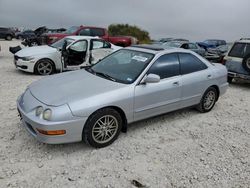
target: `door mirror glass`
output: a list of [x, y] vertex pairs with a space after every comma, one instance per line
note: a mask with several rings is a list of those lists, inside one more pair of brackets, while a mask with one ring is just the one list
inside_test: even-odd
[[143, 81], [143, 83], [156, 83], [160, 82], [160, 76], [155, 74], [148, 74]]

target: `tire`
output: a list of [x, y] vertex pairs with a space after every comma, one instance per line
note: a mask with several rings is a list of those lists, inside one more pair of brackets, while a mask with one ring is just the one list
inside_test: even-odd
[[51, 60], [47, 59], [42, 59], [38, 61], [35, 66], [34, 72], [39, 75], [50, 75], [54, 73], [55, 71], [55, 66], [53, 62]]
[[227, 79], [228, 83], [232, 83], [233, 79], [233, 77], [228, 76]]
[[209, 87], [205, 92], [200, 102], [197, 106], [197, 110], [203, 113], [205, 113], [211, 111], [215, 104], [218, 98], [218, 94], [217, 90], [213, 87]]
[[5, 39], [9, 41], [11, 41], [13, 37], [11, 35], [7, 35]]
[[250, 73], [250, 54], [247, 55], [243, 58], [242, 65], [244, 69]]
[[[115, 110], [111, 108], [105, 108], [97, 111], [93, 114], [90, 116], [85, 125], [84, 128], [82, 136], [84, 141], [91, 146], [96, 148], [100, 148], [105, 147], [111, 144], [116, 140], [120, 133], [122, 126], [122, 122], [123, 122], [120, 114]], [[106, 139], [106, 136], [110, 136], [108, 137]], [[107, 125], [107, 124], [111, 124], [112, 125]], [[113, 124], [110, 123], [113, 122]]]

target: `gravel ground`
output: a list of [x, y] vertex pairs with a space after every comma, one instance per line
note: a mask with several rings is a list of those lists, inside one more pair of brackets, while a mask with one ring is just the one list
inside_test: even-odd
[[145, 187], [250, 187], [250, 94], [250, 83], [235, 83], [230, 86], [226, 94], [220, 98], [213, 110], [207, 114], [202, 114], [192, 109], [186, 109], [153, 118], [130, 125], [126, 134], [122, 133], [114, 144], [108, 147], [100, 149], [94, 149], [82, 143], [78, 143], [62, 145], [48, 145], [40, 143], [30, 136], [21, 124], [17, 115], [16, 106], [16, 99], [31, 82], [41, 78], [40, 76], [24, 73], [15, 69], [13, 62], [13, 56], [8, 51], [8, 46], [14, 46], [21, 43], [15, 40], [10, 42], [1, 40], [2, 51], [0, 53], [0, 129], [0, 187], [130, 187], [134, 187], [140, 183]]

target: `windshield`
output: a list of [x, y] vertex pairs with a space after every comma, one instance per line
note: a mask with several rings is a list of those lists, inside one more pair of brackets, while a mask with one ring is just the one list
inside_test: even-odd
[[179, 48], [181, 45], [181, 43], [177, 42], [167, 42], [163, 44], [165, 45], [165, 46]]
[[73, 26], [69, 28], [63, 33], [70, 34], [72, 34], [76, 32], [79, 28], [80, 27], [74, 26]]
[[142, 52], [131, 50], [126, 49], [122, 49], [108, 56], [95, 65], [93, 66], [89, 69], [86, 70], [96, 75], [104, 77], [114, 81], [122, 83], [129, 84], [133, 83], [145, 68], [150, 62], [153, 59], [154, 55], [149, 53]]
[[68, 38], [64, 38], [60, 40], [59, 40], [56, 42], [50, 45], [51, 47], [59, 49], [62, 49], [63, 45], [65, 41], [67, 42], [67, 46], [73, 42], [75, 40]]
[[217, 41], [213, 40], [206, 40], [203, 42], [209, 45], [216, 45], [217, 43]]

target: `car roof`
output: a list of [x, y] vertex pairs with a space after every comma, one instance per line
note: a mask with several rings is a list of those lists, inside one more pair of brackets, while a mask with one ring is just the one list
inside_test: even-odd
[[237, 41], [235, 42], [237, 43], [250, 43], [250, 40], [239, 40]]
[[87, 36], [67, 36], [66, 38], [72, 39], [75, 40], [88, 39], [101, 39], [99, 37]]
[[165, 47], [161, 45], [134, 45], [132, 46], [124, 48], [127, 49], [143, 52], [154, 54], [156, 55], [157, 54], [161, 54], [177, 52], [192, 53], [192, 51], [180, 48], [166, 47]]

